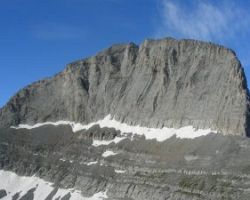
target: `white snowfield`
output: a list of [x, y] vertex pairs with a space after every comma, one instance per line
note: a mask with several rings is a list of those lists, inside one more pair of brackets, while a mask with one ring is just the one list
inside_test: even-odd
[[125, 170], [119, 170], [115, 169], [115, 172], [118, 173], [125, 173], [127, 171]]
[[[30, 189], [35, 188], [36, 188], [34, 192], [34, 200], [43, 200], [52, 192], [54, 188], [51, 186], [54, 184], [44, 181], [44, 180], [34, 176], [30, 177], [24, 176], [19, 176], [16, 174], [12, 172], [1, 170], [0, 171], [0, 189], [2, 189], [6, 190], [7, 196], [4, 197], [0, 200], [12, 200], [13, 195], [20, 192], [19, 197], [19, 198], [26, 194]], [[102, 200], [108, 198], [106, 192], [99, 192], [95, 194], [91, 197], [82, 197], [81, 192], [73, 189], [58, 189], [57, 193], [54, 195], [52, 200], [59, 199], [60, 199], [69, 193], [71, 194], [70, 200]]]
[[[135, 126], [129, 125], [125, 123], [122, 123], [116, 120], [109, 114], [105, 118], [95, 122], [85, 125], [78, 123], [67, 121], [50, 122], [38, 123], [33, 125], [21, 124], [16, 127], [12, 127], [10, 128], [20, 129], [24, 128], [25, 129], [31, 129], [40, 127], [46, 125], [52, 125], [56, 126], [61, 125], [70, 125], [74, 133], [81, 130], [86, 130], [90, 128], [95, 125], [99, 125], [102, 128], [106, 127], [109, 128], [113, 128], [117, 130], [121, 131], [122, 134], [130, 133], [133, 135], [138, 135], [145, 136], [146, 139], [155, 139], [160, 142], [166, 140], [175, 135], [178, 138], [189, 138], [191, 139], [209, 134], [210, 133], [216, 133], [218, 132], [210, 129], [196, 129], [191, 126], [186, 126], [178, 129], [174, 128], [169, 128], [165, 127], [161, 128], [152, 128], [140, 126], [139, 125]], [[105, 145], [109, 145], [112, 141], [94, 141], [93, 146]], [[121, 140], [114, 141], [113, 142], [120, 142]]]
[[106, 150], [102, 155], [103, 157], [107, 157], [116, 155], [119, 153], [112, 152], [114, 151]]
[[98, 161], [93, 161], [85, 164], [89, 165], [87, 166], [98, 164]]
[[93, 140], [93, 141], [92, 145], [97, 147], [98, 146], [104, 145], [108, 145], [112, 143], [113, 142], [116, 144], [125, 139], [127, 138], [125, 137], [116, 137], [112, 140]]

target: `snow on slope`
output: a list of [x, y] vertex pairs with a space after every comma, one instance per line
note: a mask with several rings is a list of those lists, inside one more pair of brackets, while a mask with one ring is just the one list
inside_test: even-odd
[[115, 169], [115, 172], [119, 174], [124, 173], [127, 171], [125, 170], [119, 170]]
[[[7, 196], [6, 196], [0, 200], [12, 200], [13, 195], [20, 192], [19, 197], [21, 197], [27, 193], [31, 189], [35, 188], [34, 195], [34, 200], [43, 200], [53, 191], [54, 187], [52, 185], [54, 184], [44, 181], [44, 180], [34, 176], [30, 177], [24, 176], [19, 176], [16, 174], [12, 172], [1, 170], [0, 171], [0, 190], [3, 189], [7, 192]], [[58, 190], [54, 196], [53, 195], [53, 200], [57, 199], [60, 196], [59, 200], [60, 199], [69, 193], [71, 194], [70, 200], [101, 200], [107, 198], [106, 192], [99, 192], [95, 194], [91, 197], [82, 197], [81, 192], [73, 189], [58, 189]]]
[[115, 156], [113, 155], [119, 154], [112, 151], [108, 150], [106, 151], [101, 155], [104, 157]]
[[[104, 119], [91, 123], [84, 125], [80, 123], [76, 123], [68, 121], [49, 122], [39, 123], [33, 125], [21, 124], [16, 127], [11, 126], [13, 127], [10, 128], [20, 129], [22, 128], [27, 129], [31, 129], [40, 127], [46, 125], [52, 125], [56, 126], [61, 125], [70, 125], [72, 128], [73, 132], [76, 132], [85, 129], [85, 130], [90, 128], [95, 125], [99, 125], [102, 128], [106, 127], [109, 128], [113, 128], [117, 130], [121, 131], [122, 134], [131, 133], [134, 135], [144, 135], [146, 139], [155, 139], [160, 142], [170, 138], [171, 137], [175, 135], [179, 138], [190, 138], [190, 139], [206, 135], [212, 132], [214, 133], [218, 132], [210, 129], [195, 129], [194, 127], [190, 126], [183, 127], [178, 129], [172, 128], [162, 127], [164, 128], [152, 128], [139, 126], [139, 125], [135, 126], [129, 125], [125, 123], [122, 123], [118, 121], [111, 117], [111, 115], [107, 115]], [[93, 145], [96, 146], [102, 145], [106, 145], [111, 144], [107, 141], [103, 142], [94, 141]], [[117, 143], [121, 141], [120, 139]]]
[[88, 166], [97, 164], [98, 162], [99, 161], [94, 161], [92, 162], [86, 163]]
[[112, 143], [113, 142], [116, 144], [125, 139], [127, 138], [125, 137], [116, 137], [112, 140], [93, 140], [93, 144], [91, 145], [95, 146], [108, 145]]

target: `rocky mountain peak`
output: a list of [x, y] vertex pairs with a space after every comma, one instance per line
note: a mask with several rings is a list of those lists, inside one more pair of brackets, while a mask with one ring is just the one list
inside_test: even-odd
[[231, 50], [215, 44], [191, 40], [176, 40], [172, 38], [157, 40], [146, 39], [139, 47], [133, 43], [113, 45], [94, 56], [68, 64], [64, 70], [53, 77], [31, 84], [17, 93], [0, 111], [0, 127], [7, 127], [21, 123], [32, 124], [40, 122], [65, 120], [83, 123], [88, 123], [103, 118], [109, 114], [119, 121], [132, 125], [139, 125], [151, 127], [172, 127], [177, 128], [185, 126], [192, 126], [196, 128], [210, 128], [224, 134], [247, 135], [249, 127], [249, 102], [248, 91], [244, 71], [235, 53]]

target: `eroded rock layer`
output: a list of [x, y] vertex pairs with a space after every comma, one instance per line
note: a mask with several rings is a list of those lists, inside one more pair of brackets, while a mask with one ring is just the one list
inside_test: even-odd
[[[80, 191], [81, 196], [93, 200], [100, 200], [89, 198], [99, 194], [105, 194], [105, 199], [110, 200], [196, 200], [212, 199], [214, 200], [231, 199], [249, 200], [250, 169], [249, 165], [250, 155], [250, 142], [248, 138], [233, 136], [225, 136], [218, 134], [211, 134], [193, 139], [180, 139], [173, 137], [160, 143], [155, 140], [146, 140], [142, 137], [128, 138], [117, 143], [95, 146], [93, 145], [95, 140], [108, 141], [118, 137], [121, 133], [112, 129], [102, 128], [95, 126], [90, 129], [75, 133], [72, 132], [69, 126], [46, 126], [31, 130], [21, 129], [10, 129], [0, 130], [0, 177], [3, 170], [15, 172], [18, 176], [38, 177], [47, 182], [52, 182], [55, 189], [43, 190], [43, 198], [38, 197], [37, 192], [41, 191], [41, 181], [29, 186], [27, 182], [21, 183], [28, 189], [15, 194], [11, 187], [10, 183], [0, 184], [0, 194], [7, 199], [13, 199], [14, 194], [23, 200], [35, 200], [60, 199], [78, 200], [82, 198], [74, 198], [74, 191]], [[59, 198], [58, 188], [66, 190]], [[8, 180], [8, 178], [0, 181]]]

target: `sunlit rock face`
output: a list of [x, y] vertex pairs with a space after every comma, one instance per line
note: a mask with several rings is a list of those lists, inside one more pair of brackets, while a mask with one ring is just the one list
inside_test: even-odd
[[221, 46], [192, 40], [176, 40], [168, 38], [160, 40], [147, 40], [139, 46], [132, 43], [112, 46], [92, 57], [69, 64], [64, 70], [53, 77], [34, 83], [19, 91], [0, 111], [0, 200], [7, 200], [155, 200], [174, 200], [235, 199], [248, 200], [250, 195], [249, 185], [250, 181], [250, 139], [241, 135], [248, 136], [249, 122], [249, 111], [248, 92], [245, 76], [240, 63], [232, 51]]
[[133, 125], [139, 125], [154, 128], [168, 127], [177, 128], [188, 126], [205, 129], [212, 129], [224, 134], [247, 135], [249, 126], [247, 122], [249, 116], [248, 103], [248, 92], [244, 72], [234, 52], [224, 47], [204, 42], [189, 40], [178, 40], [168, 38], [160, 40], [146, 40], [139, 46], [132, 43], [128, 44], [115, 45], [91, 57], [67, 65], [66, 69], [53, 77], [31, 84], [16, 94], [0, 112], [0, 127], [7, 127], [20, 124], [33, 124], [50, 121], [54, 122], [62, 120], [77, 122], [84, 124], [102, 119], [109, 114], [118, 121]]

